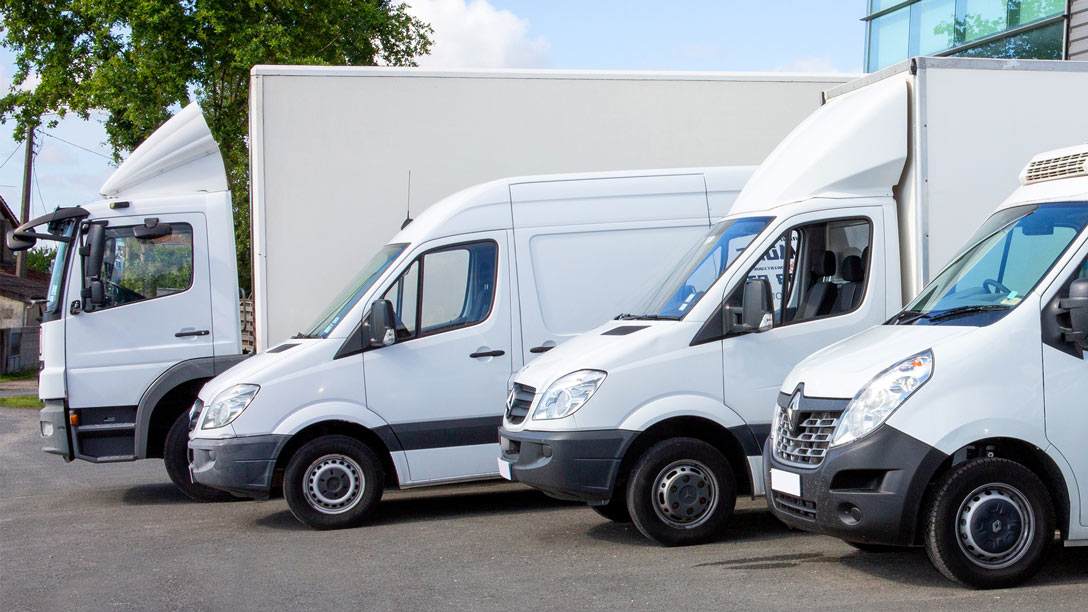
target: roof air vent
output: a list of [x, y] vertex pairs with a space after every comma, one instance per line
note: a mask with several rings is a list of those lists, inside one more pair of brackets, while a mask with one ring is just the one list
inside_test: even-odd
[[1080, 176], [1088, 176], [1088, 150], [1078, 151], [1056, 156], [1044, 154], [1032, 160], [1021, 174], [1021, 183], [1025, 185], [1051, 180]]

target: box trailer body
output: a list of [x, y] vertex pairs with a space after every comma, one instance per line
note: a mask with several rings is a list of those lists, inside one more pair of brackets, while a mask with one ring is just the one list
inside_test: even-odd
[[[537, 71], [445, 71], [396, 68], [257, 66], [252, 69], [250, 109], [253, 271], [257, 350], [263, 350], [302, 330], [351, 276], [355, 267], [341, 262], [366, 262], [400, 227], [409, 209], [414, 217], [432, 203], [460, 189], [504, 177], [561, 173], [758, 164], [784, 135], [820, 104], [822, 91], [853, 78], [845, 75], [805, 75], [778, 73], [700, 73]], [[297, 249], [300, 226], [323, 235], [321, 247], [304, 254]]]
[[[1036, 152], [1062, 144], [1070, 132], [1088, 134], [1088, 119], [1076, 109], [1088, 81], [1087, 67], [1073, 63], [1029, 61], [918, 58], [828, 92], [827, 103], [788, 135], [756, 172], [718, 232], [719, 239], [681, 265], [641, 313], [582, 335], [524, 367], [516, 376], [501, 432], [503, 474], [560, 497], [587, 501], [608, 517], [631, 517], [645, 535], [667, 545], [699, 542], [715, 535], [728, 519], [737, 493], [764, 493], [763, 448], [782, 380], [803, 357], [893, 316], [953, 255], [1015, 185], [1017, 172]], [[686, 478], [715, 494], [699, 495], [676, 480]], [[716, 275], [700, 271], [712, 261]]]

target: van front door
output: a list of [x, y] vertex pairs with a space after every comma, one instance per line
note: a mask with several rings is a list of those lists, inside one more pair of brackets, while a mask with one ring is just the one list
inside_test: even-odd
[[393, 345], [365, 350], [363, 359], [367, 406], [389, 423], [405, 454], [412, 483], [467, 479], [497, 475], [497, 429], [501, 422], [511, 365], [510, 287], [506, 232], [486, 232], [429, 243], [399, 274], [381, 296], [393, 303], [397, 321], [397, 340]]
[[210, 282], [206, 224], [202, 213], [158, 215], [158, 224], [169, 224], [170, 234], [151, 239], [137, 239], [133, 229], [146, 223], [143, 217], [110, 219], [105, 232], [105, 255], [100, 277], [104, 284], [105, 303], [91, 310], [81, 310], [78, 304], [83, 264], [78, 252], [73, 254], [65, 311], [65, 355], [68, 408], [78, 414], [78, 425], [73, 428], [74, 454], [78, 458], [94, 461], [129, 460], [135, 457], [135, 413], [142, 394], [161, 373], [180, 361], [213, 356]]

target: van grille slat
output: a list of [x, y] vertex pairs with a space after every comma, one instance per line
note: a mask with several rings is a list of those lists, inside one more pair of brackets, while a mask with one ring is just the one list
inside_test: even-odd
[[803, 467], [815, 467], [821, 463], [829, 448], [832, 436], [842, 413], [829, 411], [801, 412], [797, 429], [792, 429], [786, 411], [780, 407], [776, 407], [780, 412], [778, 420], [778, 430], [774, 432], [773, 448], [776, 457], [786, 463]]
[[517, 383], [515, 383], [512, 391], [507, 403], [506, 418], [511, 424], [520, 424], [527, 416], [536, 392], [535, 388]]

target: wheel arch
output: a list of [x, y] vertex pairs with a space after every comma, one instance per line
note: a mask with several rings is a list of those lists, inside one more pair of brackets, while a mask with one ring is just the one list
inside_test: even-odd
[[282, 479], [288, 462], [297, 450], [307, 443], [325, 435], [342, 435], [354, 438], [370, 447], [378, 456], [385, 474], [385, 487], [399, 487], [398, 469], [392, 453], [401, 449], [399, 443], [387, 427], [373, 429], [355, 422], [334, 419], [319, 421], [308, 425], [292, 435], [277, 455], [272, 485], [273, 489], [282, 485]]

